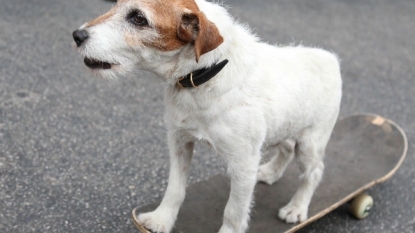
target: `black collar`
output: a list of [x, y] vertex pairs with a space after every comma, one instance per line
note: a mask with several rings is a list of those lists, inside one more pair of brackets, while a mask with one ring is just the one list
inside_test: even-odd
[[208, 81], [221, 71], [228, 62], [227, 58], [219, 63], [211, 66], [207, 68], [203, 68], [192, 72], [182, 77], [177, 81], [177, 85], [182, 88], [189, 88], [193, 87], [196, 88], [200, 85]]

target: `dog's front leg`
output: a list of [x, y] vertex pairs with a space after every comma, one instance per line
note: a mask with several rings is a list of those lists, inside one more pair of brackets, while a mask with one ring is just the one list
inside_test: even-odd
[[228, 171], [231, 181], [231, 189], [228, 201], [224, 211], [224, 217], [223, 224], [219, 232], [220, 233], [243, 233], [248, 229], [249, 216], [254, 187], [255, 187], [258, 167], [260, 160], [260, 148], [252, 149], [251, 146], [243, 146], [243, 147], [231, 149], [232, 153], [224, 156], [228, 164]]
[[138, 217], [138, 221], [141, 225], [155, 233], [170, 233], [176, 220], [179, 209], [185, 197], [186, 185], [188, 175], [194, 146], [194, 142], [189, 140], [180, 133], [169, 132], [168, 137], [170, 156], [170, 171], [168, 185], [163, 200], [157, 209], [152, 212], [141, 214]]

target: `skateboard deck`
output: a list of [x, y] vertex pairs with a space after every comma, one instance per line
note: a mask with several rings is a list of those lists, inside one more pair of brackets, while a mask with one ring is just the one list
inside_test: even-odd
[[[371, 187], [388, 179], [395, 173], [404, 160], [407, 150], [407, 139], [402, 129], [395, 123], [390, 120], [377, 115], [359, 114], [340, 119], [336, 124], [326, 150], [324, 177], [316, 191], [310, 204], [308, 214], [309, 218], [304, 222], [296, 224], [287, 224], [277, 217], [279, 209], [287, 204], [299, 185], [299, 177], [300, 173], [295, 163], [291, 163], [280, 180], [271, 186], [266, 184], [258, 183], [254, 192], [255, 204], [252, 210], [250, 224], [248, 232], [257, 233], [293, 232], [314, 221], [347, 202]], [[229, 196], [230, 184], [229, 179], [223, 175], [219, 174], [206, 180], [190, 185], [187, 189], [186, 198], [179, 212], [173, 233], [209, 233], [218, 232], [222, 223], [223, 211]], [[154, 203], [149, 205], [141, 206], [133, 210], [133, 221], [139, 229], [136, 220], [137, 214], [154, 210], [160, 203]], [[141, 233], [148, 233], [144, 229], [140, 229]]]

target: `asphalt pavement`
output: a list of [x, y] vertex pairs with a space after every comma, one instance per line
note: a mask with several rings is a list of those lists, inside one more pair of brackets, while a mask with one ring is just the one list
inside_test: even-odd
[[[134, 207], [155, 201], [162, 197], [167, 182], [168, 166], [168, 152], [166, 142], [166, 131], [163, 121], [163, 83], [152, 74], [143, 71], [136, 76], [116, 81], [108, 81], [93, 77], [86, 69], [74, 48], [71, 33], [83, 23], [105, 12], [114, 3], [102, 0], [75, 0], [67, 1], [45, 0], [14, 0], [0, 2], [0, 233], [30, 233], [63, 232], [86, 233], [100, 232], [117, 233], [137, 232], [130, 220], [130, 212]], [[266, 0], [260, 1], [226, 0], [229, 10], [239, 21], [249, 24], [256, 34], [269, 43], [283, 45], [292, 44], [325, 48], [338, 54], [342, 61], [343, 93], [341, 116], [362, 112], [376, 113], [393, 120], [405, 130], [409, 143], [408, 155], [402, 166], [390, 180], [369, 190], [376, 201], [370, 217], [363, 221], [358, 221], [349, 216], [344, 206], [305, 228], [299, 232], [415, 232], [415, 119], [414, 87], [415, 83], [415, 2], [411, 0]], [[189, 183], [200, 181], [226, 169], [218, 158], [207, 146], [197, 145]]]

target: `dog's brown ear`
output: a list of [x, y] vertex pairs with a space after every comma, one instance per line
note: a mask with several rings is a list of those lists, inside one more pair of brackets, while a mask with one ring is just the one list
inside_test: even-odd
[[178, 30], [178, 38], [184, 42], [193, 43], [195, 47], [196, 61], [198, 62], [201, 55], [211, 51], [216, 48], [224, 41], [217, 28], [212, 22], [211, 23], [201, 11], [196, 13], [186, 13], [182, 15]]

